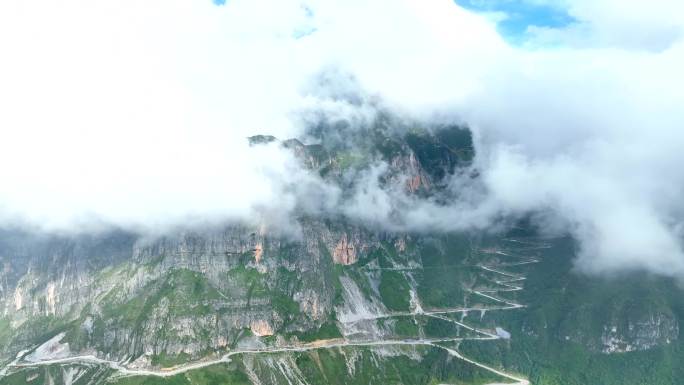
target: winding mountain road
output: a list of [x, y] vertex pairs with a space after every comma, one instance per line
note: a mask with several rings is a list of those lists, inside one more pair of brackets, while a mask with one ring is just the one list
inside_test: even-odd
[[[429, 338], [413, 339], [394, 339], [358, 341], [339, 339], [317, 341], [307, 344], [278, 347], [270, 347], [259, 349], [239, 349], [231, 351], [215, 359], [199, 361], [168, 369], [162, 370], [135, 369], [129, 368], [116, 361], [105, 360], [91, 355], [76, 356], [56, 359], [50, 359], [34, 362], [21, 362], [27, 351], [22, 352], [10, 363], [0, 370], [0, 378], [7, 374], [8, 369], [41, 366], [59, 364], [92, 364], [105, 365], [116, 371], [116, 377], [143, 376], [169, 377], [216, 364], [229, 362], [232, 356], [244, 354], [273, 354], [289, 352], [302, 352], [320, 349], [326, 349], [356, 346], [427, 346], [443, 349], [450, 355], [509, 380], [515, 381], [514, 385], [530, 385], [528, 380], [502, 371], [464, 356], [456, 350], [439, 344], [439, 343], [469, 340], [494, 340], [503, 338], [492, 332], [476, 328], [450, 318], [445, 315], [456, 313], [466, 313], [470, 311], [486, 311], [518, 309], [526, 306], [513, 301], [496, 297], [485, 293], [493, 293], [523, 290], [522, 286], [513, 285], [512, 282], [525, 281], [525, 276], [501, 270], [500, 267], [538, 263], [538, 259], [530, 258], [520, 262], [510, 263], [500, 263], [495, 266], [475, 265], [482, 270], [500, 275], [506, 278], [491, 281], [496, 284], [506, 288], [495, 288], [483, 290], [471, 290], [472, 293], [506, 305], [504, 306], [478, 307], [467, 307], [446, 309], [424, 310], [404, 312], [392, 312], [366, 317], [355, 322], [377, 319], [404, 316], [426, 316], [449, 322], [481, 335], [482, 337]], [[495, 254], [511, 257], [515, 257], [502, 251]]]

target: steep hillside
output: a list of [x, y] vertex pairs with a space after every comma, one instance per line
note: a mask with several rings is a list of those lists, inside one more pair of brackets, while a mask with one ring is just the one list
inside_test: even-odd
[[[261, 224], [238, 224], [207, 228], [190, 228], [153, 236], [117, 231], [75, 236], [38, 234], [16, 229], [0, 232], [0, 384], [395, 384], [475, 384], [498, 383], [537, 384], [675, 384], [681, 378], [682, 344], [679, 335], [684, 306], [677, 286], [667, 280], [639, 275], [608, 280], [572, 273], [574, 242], [567, 238], [541, 238], [530, 225], [509, 233], [392, 231], [335, 213], [298, 211], [296, 236]], [[440, 202], [455, 194], [452, 175], [477, 180], [470, 131], [460, 127], [415, 128], [404, 125], [392, 129], [382, 119], [374, 126], [345, 133], [345, 127], [314, 126], [306, 138], [281, 141], [268, 135], [248, 138], [253, 146], [276, 144], [291, 150], [311, 174], [341, 189], [342, 194], [353, 194], [361, 174], [377, 167], [381, 187]]]

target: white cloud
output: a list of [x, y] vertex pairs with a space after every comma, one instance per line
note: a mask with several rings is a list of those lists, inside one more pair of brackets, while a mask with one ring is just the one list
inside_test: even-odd
[[666, 49], [681, 39], [684, 32], [684, 4], [677, 0], [656, 0], [652, 1], [624, 0], [537, 0], [533, 2], [554, 6], [564, 10], [576, 21], [567, 26], [556, 28], [532, 26], [527, 32], [532, 38], [533, 44], [559, 44], [581, 47], [614, 47], [658, 51]]
[[235, 0], [230, 7], [214, 7], [211, 2], [170, 1], [124, 2], [67, 0], [63, 2], [10, 0], [0, 4], [0, 84], [1, 126], [0, 160], [3, 185], [0, 201], [6, 215], [25, 216], [47, 228], [66, 227], [82, 216], [98, 216], [118, 224], [153, 224], [184, 220], [185, 216], [214, 217], [245, 217], [253, 206], [269, 203], [280, 196], [273, 182], [261, 169], [284, 172], [289, 155], [280, 152], [249, 149], [245, 137], [258, 131], [286, 137], [295, 131], [287, 116], [300, 97], [297, 88], [309, 69], [301, 56], [288, 56], [298, 49], [289, 35], [305, 14], [291, 2], [268, 4], [279, 16], [263, 13], [263, 3]]
[[684, 79], [677, 68], [684, 66], [684, 46], [678, 42], [666, 51], [655, 53], [593, 49], [589, 51], [561, 49], [548, 52], [518, 53], [517, 59], [509, 63], [509, 71], [503, 78], [495, 77], [480, 96], [469, 98], [469, 121], [480, 126], [482, 144], [479, 149], [490, 151], [492, 163], [483, 166], [488, 170], [486, 179], [494, 200], [505, 210], [549, 209], [570, 223], [570, 230], [583, 241], [580, 267], [590, 271], [646, 268], [660, 273], [681, 276], [684, 272], [681, 235], [677, 231], [684, 219], [679, 198], [684, 190], [684, 173], [678, 168], [684, 161], [680, 148], [684, 143], [684, 112], [680, 107], [684, 101]]
[[[464, 25], [450, 26], [443, 1], [438, 9], [417, 7], [417, 3], [365, 2], [235, 0], [220, 8], [207, 1], [125, 1], [121, 2], [70, 0], [60, 2], [11, 0], [0, 3], [0, 93], [2, 141], [0, 148], [0, 175], [5, 186], [0, 194], [4, 217], [24, 217], [47, 228], [67, 227], [81, 217], [97, 216], [119, 224], [153, 224], [190, 216], [245, 217], [252, 208], [282, 199], [278, 189], [262, 168], [284, 171], [279, 165], [287, 155], [274, 151], [257, 155], [246, 146], [245, 135], [268, 133], [285, 139], [300, 130], [295, 112], [320, 106], [330, 112], [329, 100], [306, 89], [307, 80], [324, 68], [337, 65], [356, 74], [368, 89], [379, 90], [408, 106], [452, 99], [446, 88], [437, 93], [432, 85], [438, 81], [409, 77], [398, 83], [395, 77], [423, 66], [432, 66], [436, 74], [452, 63], [434, 57], [437, 46], [478, 50], [480, 43], [451, 35], [475, 29], [490, 41], [499, 38], [477, 18], [449, 5], [446, 11], [463, 19]], [[301, 30], [318, 31], [309, 37], [296, 39]], [[470, 79], [465, 68], [458, 79]]]
[[[66, 228], [91, 215], [119, 225], [154, 227], [200, 220], [249, 219], [259, 214], [280, 222], [302, 201], [312, 210], [332, 210], [339, 204], [339, 191], [295, 167], [290, 155], [274, 147], [248, 148], [243, 137], [262, 132], [286, 138], [301, 131], [299, 111], [315, 109], [366, 120], [373, 112], [332, 100], [310, 80], [328, 67], [353, 74], [363, 88], [400, 112], [420, 118], [457, 116], [473, 125], [486, 195], [474, 189], [448, 207], [380, 190], [372, 177], [343, 211], [378, 223], [392, 215], [395, 204], [403, 205], [406, 229], [486, 228], [503, 215], [531, 211], [548, 213], [582, 241], [581, 267], [593, 272], [643, 268], [663, 274], [684, 275], [681, 234], [684, 211], [679, 201], [683, 191], [684, 99], [682, 20], [675, 1], [650, 8], [629, 2], [604, 1], [561, 3], [582, 22], [581, 43], [560, 39], [569, 45], [531, 51], [506, 45], [488, 18], [467, 12], [447, 0], [420, 1], [234, 0], [222, 7], [191, 0], [133, 2], [11, 0], [0, 2], [0, 129], [3, 135], [0, 144], [0, 214], [6, 222], [19, 219], [50, 228]], [[330, 81], [336, 92], [353, 92], [344, 80]]]

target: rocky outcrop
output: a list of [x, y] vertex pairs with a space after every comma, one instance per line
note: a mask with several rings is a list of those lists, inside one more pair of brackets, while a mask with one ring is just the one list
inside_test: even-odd
[[287, 148], [293, 151], [294, 155], [309, 169], [318, 169], [325, 166], [330, 165], [333, 160], [322, 145], [318, 144], [314, 144], [306, 145], [297, 139], [290, 139], [282, 142], [283, 147]]
[[661, 313], [659, 314], [649, 314], [645, 318], [638, 320], [627, 319], [625, 325], [621, 326], [614, 324], [604, 326], [601, 336], [601, 352], [609, 354], [614, 353], [649, 350], [655, 347], [667, 345], [677, 339], [679, 334], [679, 329], [677, 321], [674, 316]]
[[267, 321], [263, 320], [253, 320], [250, 325], [250, 329], [254, 335], [261, 337], [262, 336], [270, 336], [274, 334], [274, 331], [271, 325]]
[[23, 299], [22, 288], [18, 286], [15, 290], [14, 295], [14, 303], [15, 311], [18, 311], [22, 309], [23, 305]]
[[254, 250], [254, 259], [256, 264], [259, 264], [263, 255], [263, 246], [261, 242], [257, 242], [257, 243]]
[[404, 237], [400, 237], [394, 242], [394, 246], [397, 252], [402, 253], [406, 252], [407, 247], [406, 238]]
[[362, 228], [312, 220], [302, 220], [301, 240], [285, 239], [258, 227], [232, 226], [217, 230], [179, 232], [154, 239], [115, 235], [98, 239], [42, 239], [26, 237], [17, 242], [0, 243], [0, 261], [5, 267], [0, 274], [0, 313], [10, 323], [9, 341], [0, 347], [0, 357], [11, 357], [37, 337], [50, 333], [52, 325], [37, 327], [31, 321], [47, 316], [59, 327], [74, 328], [65, 339], [75, 354], [86, 352], [113, 359], [135, 360], [144, 354], [187, 354], [195, 359], [208, 351], [229, 348], [248, 329], [255, 335], [267, 335], [316, 329], [331, 317], [338, 284], [331, 268], [333, 263], [353, 264], [379, 242], [379, 235]]
[[[257, 336], [276, 334], [280, 337], [319, 328], [330, 320], [345, 298], [361, 303], [356, 291], [341, 286], [338, 270], [333, 265], [353, 265], [376, 252], [389, 252], [393, 245], [399, 254], [406, 254], [406, 239], [373, 231], [339, 217], [297, 218], [301, 228], [297, 239], [290, 239], [258, 227], [246, 224], [172, 232], [158, 237], [143, 237], [123, 231], [70, 237], [32, 234], [0, 230], [0, 316], [9, 322], [10, 329], [0, 341], [0, 359], [13, 356], [17, 351], [54, 332], [68, 330], [65, 339], [74, 353], [85, 352], [118, 360], [135, 361], [143, 355], [180, 354], [198, 355], [230, 347], [250, 330]], [[334, 138], [312, 136], [316, 144], [305, 144], [296, 139], [280, 142], [318, 177], [345, 185], [355, 173], [375, 162], [382, 162], [389, 166], [383, 181], [415, 193], [421, 193], [434, 187], [439, 178], [432, 176], [435, 169], [452, 171], [451, 163], [436, 162], [433, 155], [445, 151], [443, 146], [434, 151], [434, 143], [442, 141], [427, 130], [420, 135], [433, 138], [410, 147], [404, 131], [377, 127], [353, 139], [338, 137], [340, 129], [331, 127]], [[273, 136], [249, 137], [250, 145], [279, 145]], [[406, 263], [394, 253], [390, 264]], [[357, 309], [346, 309], [350, 315]], [[370, 288], [362, 287], [366, 295]]]
[[46, 301], [46, 315], [55, 315], [56, 313], [57, 300], [55, 292], [55, 282], [50, 282], [47, 286], [45, 303]]
[[428, 191], [431, 187], [431, 182], [429, 176], [424, 171], [420, 163], [417, 159], [413, 151], [408, 150], [408, 155], [396, 156], [391, 163], [392, 169], [395, 170], [396, 174], [402, 178], [405, 178], [405, 187], [408, 192], [414, 193], [420, 190]]
[[[663, 303], [657, 305], [647, 301], [633, 300], [609, 304], [610, 307], [597, 305], [579, 308], [568, 314], [561, 324], [559, 332], [562, 340], [575, 342], [584, 346], [592, 351], [607, 354], [647, 350], [668, 345], [679, 338], [679, 327], [677, 319], [668, 306]], [[602, 324], [599, 330], [592, 330], [591, 325]]]
[[336, 245], [332, 253], [334, 262], [339, 264], [346, 265], [350, 265], [356, 263], [358, 260], [357, 249], [353, 242], [350, 241], [346, 233], [344, 233], [339, 241]]

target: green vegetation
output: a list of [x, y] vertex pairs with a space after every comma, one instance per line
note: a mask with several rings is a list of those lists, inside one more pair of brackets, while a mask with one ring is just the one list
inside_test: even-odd
[[233, 385], [251, 385], [249, 379], [244, 373], [233, 366], [232, 367], [226, 364], [218, 364], [190, 371], [169, 377], [138, 376], [132, 377], [127, 377], [116, 379], [112, 384], [119, 385], [214, 385], [218, 384]]
[[379, 291], [383, 302], [388, 309], [396, 311], [408, 311], [410, 303], [410, 295], [409, 293], [410, 287], [403, 273], [399, 271], [383, 270], [381, 276], [381, 280], [379, 286]]
[[161, 354], [152, 355], [151, 360], [152, 365], [168, 368], [188, 362], [192, 358], [189, 354], [182, 352], [177, 355], [170, 355], [164, 352], [160, 353]]
[[[38, 344], [43, 342], [53, 337], [65, 329], [68, 325], [64, 319], [52, 316], [39, 315], [29, 319], [16, 329], [12, 330], [11, 328], [5, 329], [7, 332], [11, 332], [13, 336], [8, 335], [7, 340], [12, 339], [13, 343], [21, 340], [22, 345], [27, 346]], [[4, 324], [8, 326], [10, 324]]]
[[283, 293], [277, 292], [271, 297], [271, 303], [274, 309], [280, 314], [285, 316], [289, 318], [299, 313], [299, 304], [290, 297]]
[[474, 149], [472, 135], [471, 131], [466, 127], [450, 126], [452, 127], [445, 127], [436, 131], [435, 135], [440, 144], [445, 147], [453, 154], [454, 154], [462, 161], [468, 162], [472, 160], [474, 156]]
[[228, 279], [235, 286], [246, 290], [246, 295], [247, 305], [249, 306], [253, 298], [261, 298], [268, 297], [270, 291], [265, 280], [265, 276], [253, 268], [249, 268], [243, 265], [239, 265], [227, 272]]
[[440, 308], [464, 306], [464, 297], [468, 294], [464, 289], [464, 285], [471, 284], [480, 271], [463, 264], [471, 257], [471, 242], [467, 234], [451, 234], [443, 237], [425, 240], [419, 245], [420, 255], [424, 269], [415, 275], [418, 285], [417, 290], [422, 303], [429, 308]]
[[293, 300], [294, 293], [300, 288], [301, 282], [298, 278], [296, 273], [281, 267], [276, 271], [275, 287], [271, 288], [269, 294], [271, 305], [284, 319], [284, 326], [286, 326], [296, 318], [301, 313], [300, 311], [299, 304]]
[[[283, 264], [264, 273], [238, 263], [252, 260], [250, 252], [233, 255], [236, 267], [216, 275], [206, 275], [191, 269], [179, 268], [162, 271], [160, 267], [122, 263], [100, 270], [95, 279], [105, 288], [96, 300], [64, 318], [49, 316], [32, 317], [17, 329], [11, 329], [8, 317], [0, 318], [0, 346], [35, 345], [63, 331], [73, 352], [83, 349], [141, 354], [141, 337], [151, 337], [156, 353], [150, 358], [154, 366], [167, 368], [204, 356], [213, 327], [223, 327], [222, 335], [231, 349], [250, 331], [212, 323], [213, 317], [244, 311], [276, 312], [276, 335], [260, 339], [272, 347], [281, 336], [307, 342], [341, 337], [333, 308], [322, 322], [301, 311], [293, 298], [302, 293], [320, 292], [325, 300], [339, 306], [344, 295], [340, 277], [351, 278], [368, 300], [380, 300], [391, 311], [409, 310], [410, 283], [416, 282], [418, 294], [425, 309], [501, 303], [473, 294], [472, 290], [496, 286], [492, 281], [502, 278], [500, 274], [484, 271], [477, 265], [499, 263], [507, 257], [475, 251], [483, 246], [515, 250], [525, 245], [510, 245], [500, 239], [454, 234], [444, 236], [411, 238], [406, 251], [398, 253], [390, 235], [374, 245], [358, 264], [350, 266], [334, 265], [326, 247], [320, 243], [320, 260], [308, 270], [300, 270], [302, 245], [284, 244], [276, 255], [271, 248], [266, 258], [282, 258]], [[535, 385], [664, 385], [677, 383], [684, 375], [684, 344], [676, 323], [684, 314], [684, 297], [681, 288], [671, 280], [629, 273], [612, 279], [571, 274], [575, 245], [570, 239], [559, 239], [543, 250], [520, 250], [520, 254], [541, 256], [538, 264], [504, 267], [507, 271], [526, 275], [525, 290], [490, 294], [496, 297], [506, 297], [527, 305], [523, 310], [471, 312], [463, 322], [490, 330], [499, 325], [512, 334], [511, 340], [467, 341], [450, 345], [476, 361], [530, 378]], [[288, 367], [309, 383], [342, 384], [477, 384], [503, 381], [491, 373], [450, 356], [440, 349], [426, 346], [357, 347], [320, 348], [304, 352], [234, 355], [230, 364], [219, 364], [166, 378], [144, 376], [112, 379], [114, 384], [247, 384], [247, 371], [275, 383], [287, 383]], [[403, 339], [467, 336], [476, 335], [450, 322], [422, 315], [380, 318], [374, 322], [389, 332], [388, 339]], [[112, 370], [95, 364], [65, 364], [35, 368], [23, 368], [0, 380], [0, 384], [62, 383], [66, 368], [77, 367], [88, 372], [73, 385], [96, 379], [95, 383], [104, 383]], [[645, 351], [604, 354], [601, 340], [612, 325], [627, 338], [649, 339], [633, 330], [651, 321], [658, 345]], [[170, 355], [162, 350], [166, 343], [200, 343], [199, 355]], [[190, 318], [204, 315], [204, 325], [190, 323], [192, 335], [178, 333], [169, 325], [179, 317]], [[143, 287], [128, 284], [132, 278], [151, 273]], [[325, 225], [337, 232], [346, 225], [332, 219]], [[444, 315], [458, 321], [462, 314]], [[46, 306], [45, 299], [37, 299], [39, 306]], [[421, 263], [423, 268], [406, 268]], [[214, 285], [208, 277], [220, 280]]]
[[392, 138], [387, 137], [380, 134], [376, 134], [375, 139], [375, 147], [385, 161], [391, 161], [394, 157], [398, 156], [405, 155], [405, 151], [400, 142]]
[[247, 138], [250, 145], [266, 144], [277, 140], [274, 136], [270, 135], [255, 135]]
[[[351, 385], [384, 384], [412, 384], [423, 385], [443, 383], [470, 385], [499, 382], [501, 378], [475, 366], [460, 360], [450, 359], [442, 349], [436, 348], [419, 347], [411, 350], [421, 355], [421, 360], [410, 359], [408, 355], [399, 355], [390, 357], [375, 353], [372, 348], [356, 348], [323, 349], [297, 354], [295, 361], [297, 366], [310, 384]], [[353, 373], [348, 369], [346, 358], [351, 356], [357, 357], [353, 362]]]
[[[250, 371], [260, 378], [262, 383], [286, 384], [293, 383], [292, 375], [298, 372], [308, 384], [353, 385], [382, 384], [405, 384], [428, 385], [443, 383], [466, 385], [478, 385], [495, 382], [501, 382], [501, 378], [487, 371], [460, 360], [450, 358], [442, 349], [431, 347], [406, 348], [406, 355], [392, 355], [378, 354], [373, 348], [355, 347], [347, 347], [336, 349], [318, 349], [305, 352], [295, 352], [287, 354], [279, 354], [234, 356], [232, 362], [204, 367], [168, 377], [144, 376], [112, 377], [113, 371], [104, 365], [52, 365], [45, 367], [23, 369], [0, 380], [0, 385], [18, 385], [52, 383], [59, 384], [64, 383], [65, 373], [73, 367], [86, 372], [76, 380], [72, 385], [84, 385], [92, 383], [111, 383], [115, 385], [246, 385], [251, 383], [246, 373], [246, 360], [250, 361]], [[284, 370], [274, 370], [274, 359]], [[351, 362], [352, 370], [348, 367], [348, 357], [357, 357]], [[415, 354], [420, 354], [421, 360], [411, 359]], [[397, 347], [396, 353], [405, 348]]]
[[170, 313], [176, 315], [197, 315], [208, 314], [213, 311], [209, 302], [222, 299], [221, 293], [209, 283], [207, 279], [200, 273], [186, 269], [173, 269], [165, 276], [156, 281], [151, 282], [148, 286], [148, 290], [119, 307], [111, 310], [110, 316], [120, 315], [126, 319], [139, 323], [151, 314], [154, 308], [161, 306], [161, 301], [165, 300]]
[[468, 129], [457, 127], [447, 127], [437, 130], [437, 135], [432, 135], [425, 131], [415, 130], [405, 136], [406, 143], [413, 151], [422, 166], [433, 179], [438, 181], [443, 179], [447, 174], [453, 174], [456, 166], [462, 163], [466, 164], [472, 160], [474, 154], [471, 134]]
[[123, 290], [121, 286], [116, 287], [112, 290], [101, 300], [102, 314], [104, 319], [117, 319], [125, 325], [138, 325], [147, 318], [153, 309], [161, 305], [162, 299], [171, 313], [175, 315], [188, 315], [207, 314], [213, 311], [209, 302], [221, 299], [223, 295], [200, 273], [186, 269], [174, 269], [162, 277], [147, 284], [140, 294], [122, 303], [118, 303], [118, 291]]
[[313, 330], [308, 330], [304, 332], [296, 332], [291, 335], [296, 335], [300, 341], [305, 342], [309, 342], [319, 340], [323, 340], [337, 338], [341, 338], [342, 335], [338, 327], [335, 322], [331, 320], [327, 322], [322, 325], [317, 329]]
[[458, 326], [452, 322], [450, 322], [432, 317], [427, 317], [426, 322], [423, 328], [425, 335], [428, 337], [436, 338], [447, 337], [451, 338], [456, 336], [466, 334], [464, 333], [460, 333]]
[[[108, 378], [115, 372], [107, 366], [103, 365], [83, 365], [79, 364], [59, 365], [55, 365], [25, 368], [13, 372], [4, 377], [0, 378], [0, 385], [55, 384], [65, 384], [78, 385], [99, 384], [106, 383]], [[76, 372], [79, 376], [73, 376]]]
[[419, 335], [419, 331], [418, 326], [416, 320], [412, 317], [395, 317], [394, 327], [394, 331], [398, 337], [402, 337], [416, 339]]
[[459, 307], [464, 305], [464, 299], [467, 294], [463, 286], [472, 276], [468, 268], [451, 267], [442, 269], [436, 268], [429, 268], [415, 274], [416, 279], [418, 282], [417, 292], [424, 306], [428, 308], [446, 308]]
[[336, 154], [336, 158], [338, 166], [341, 170], [352, 169], [350, 168], [356, 169], [361, 168], [367, 165], [369, 161], [364, 154], [357, 152], [340, 152]]
[[485, 344], [465, 340], [459, 347], [469, 357], [484, 362], [499, 363], [510, 371], [526, 373], [534, 385], [677, 385], [684, 376], [684, 343], [678, 335], [671, 338], [671, 342], [648, 350], [608, 354], [602, 353], [601, 335], [607, 325], [616, 325], [623, 334], [628, 328], [628, 322], [634, 325], [656, 315], [662, 320], [681, 319], [684, 314], [684, 298], [676, 284], [670, 280], [638, 274], [629, 274], [613, 279], [571, 273], [576, 246], [571, 239], [554, 240], [551, 249], [544, 249], [540, 264], [530, 265], [524, 291], [520, 292], [520, 301], [530, 306], [524, 311], [498, 313], [497, 323], [507, 324], [506, 329], [512, 331], [513, 337], [510, 341], [494, 341]]
[[684, 358], [681, 346], [661, 348], [645, 351], [609, 355], [589, 352], [584, 346], [572, 342], [544, 344], [532, 338], [522, 336], [514, 339], [509, 343], [500, 341], [485, 344], [466, 341], [460, 345], [460, 349], [471, 358], [488, 362], [500, 362], [510, 370], [527, 373], [532, 383], [542, 385], [667, 385], [678, 384], [678, 378], [684, 374], [680, 364]]
[[8, 319], [4, 317], [0, 317], [0, 346], [6, 346], [12, 336], [12, 330], [11, 328], [9, 319]]

